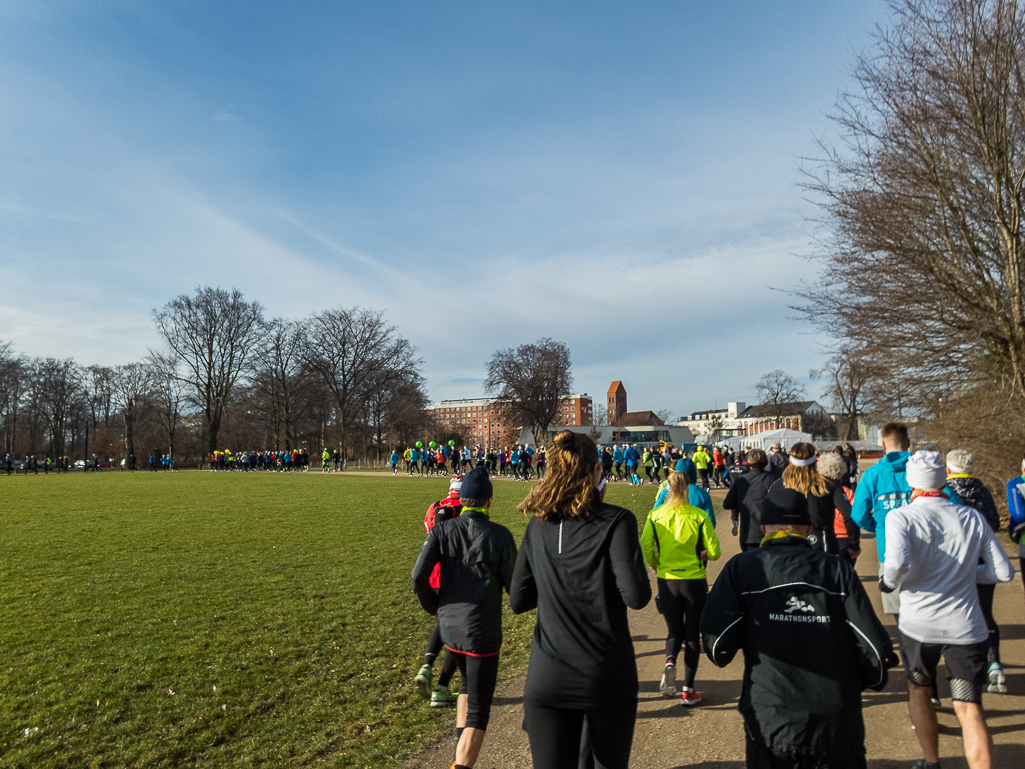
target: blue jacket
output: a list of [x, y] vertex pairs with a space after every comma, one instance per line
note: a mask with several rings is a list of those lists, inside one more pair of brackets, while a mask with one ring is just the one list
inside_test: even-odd
[[615, 464], [622, 464], [623, 460], [623, 449], [616, 448], [613, 452], [613, 460]]
[[691, 459], [685, 457], [678, 460], [678, 461], [674, 469], [677, 472], [686, 472], [690, 480], [691, 485], [697, 484], [697, 467]]
[[875, 464], [864, 472], [856, 488], [851, 514], [855, 523], [864, 530], [876, 533], [878, 556], [881, 564], [885, 558], [885, 516], [889, 511], [904, 506], [910, 499], [912, 493], [906, 479], [906, 465], [911, 453], [904, 451], [888, 453]]
[[640, 455], [638, 451], [633, 447], [628, 447], [624, 453], [624, 461], [629, 465], [636, 465], [639, 463]]
[[[688, 489], [689, 493], [689, 503], [693, 506], [697, 507], [705, 511], [708, 515], [711, 521], [713, 528], [717, 525], [712, 500], [708, 492], [694, 484], [690, 484]], [[668, 496], [668, 481], [663, 481], [656, 498], [653, 509], [657, 508], [664, 504]]]
[[1025, 527], [1025, 486], [1025, 478], [1019, 476], [1007, 482], [1007, 504], [1010, 517], [1009, 530], [1012, 534], [1012, 539], [1018, 537], [1019, 547], [1019, 556], [1025, 559], [1025, 539], [1022, 535], [1023, 527]]

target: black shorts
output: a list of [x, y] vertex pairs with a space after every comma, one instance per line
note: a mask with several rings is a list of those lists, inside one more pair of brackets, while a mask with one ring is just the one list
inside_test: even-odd
[[987, 679], [987, 641], [966, 645], [924, 643], [908, 637], [901, 633], [900, 638], [902, 654], [908, 679], [912, 684], [922, 687], [932, 686], [941, 656], [945, 664], [953, 700], [981, 704], [981, 695]]

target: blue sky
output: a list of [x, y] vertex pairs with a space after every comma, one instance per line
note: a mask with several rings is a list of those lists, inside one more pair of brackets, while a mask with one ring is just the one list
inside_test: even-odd
[[28, 354], [112, 365], [137, 360], [158, 343], [149, 312], [201, 284], [237, 287], [275, 316], [300, 317], [329, 307], [362, 305], [379, 309], [420, 349], [432, 399], [479, 396], [484, 367], [494, 351], [549, 336], [571, 345], [576, 388], [602, 399], [611, 379], [624, 380], [632, 407], [685, 412], [753, 398], [758, 377], [777, 367], [803, 378], [820, 361], [819, 341], [789, 316], [784, 290], [806, 275], [817, 209], [798, 188], [800, 157], [817, 154], [816, 138], [835, 136], [827, 115], [839, 92], [850, 87], [850, 62], [888, 11], [880, 0], [798, 2], [465, 3], [443, 2], [17, 2], [0, 6], [0, 339]]

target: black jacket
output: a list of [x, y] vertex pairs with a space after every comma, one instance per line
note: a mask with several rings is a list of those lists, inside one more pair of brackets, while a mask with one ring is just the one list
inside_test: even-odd
[[603, 503], [588, 517], [548, 523], [531, 517], [518, 554], [510, 597], [511, 609], [518, 614], [537, 607], [538, 611], [524, 695], [553, 707], [582, 708], [636, 701], [639, 687], [634, 650], [627, 618], [627, 608], [641, 609], [651, 600], [651, 588], [639, 542], [637, 520], [629, 510]]
[[748, 472], [735, 478], [723, 502], [723, 507], [732, 511], [731, 519], [740, 521], [739, 542], [758, 544], [763, 536], [760, 526], [760, 511], [761, 505], [771, 486], [776, 480], [776, 476], [763, 470], [756, 466], [751, 466]]
[[866, 688], [881, 690], [887, 682], [887, 668], [896, 663], [890, 637], [877, 618], [857, 575], [844, 560], [814, 549], [801, 537], [768, 541], [764, 546], [737, 555], [726, 564], [709, 594], [700, 625], [706, 655], [720, 668], [730, 663], [739, 649], [744, 651], [745, 670], [739, 708], [750, 736], [776, 754], [829, 756], [851, 751], [865, 755], [861, 692]]
[[[516, 548], [512, 534], [506, 527], [493, 522], [483, 513], [469, 509], [458, 517], [435, 524], [429, 533], [412, 571], [413, 589], [422, 607], [430, 614], [437, 614], [444, 643], [451, 649], [481, 655], [493, 654], [500, 650], [502, 639], [502, 589], [509, 590], [516, 558]], [[428, 582], [434, 565], [441, 562], [441, 586], [436, 592]]]

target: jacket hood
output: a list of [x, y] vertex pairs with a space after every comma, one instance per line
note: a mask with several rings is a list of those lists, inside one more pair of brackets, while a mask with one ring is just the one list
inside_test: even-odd
[[908, 460], [911, 456], [909, 452], [904, 451], [900, 452], [890, 452], [878, 461], [877, 465], [880, 466], [880, 471], [886, 471], [892, 473], [905, 473]]

